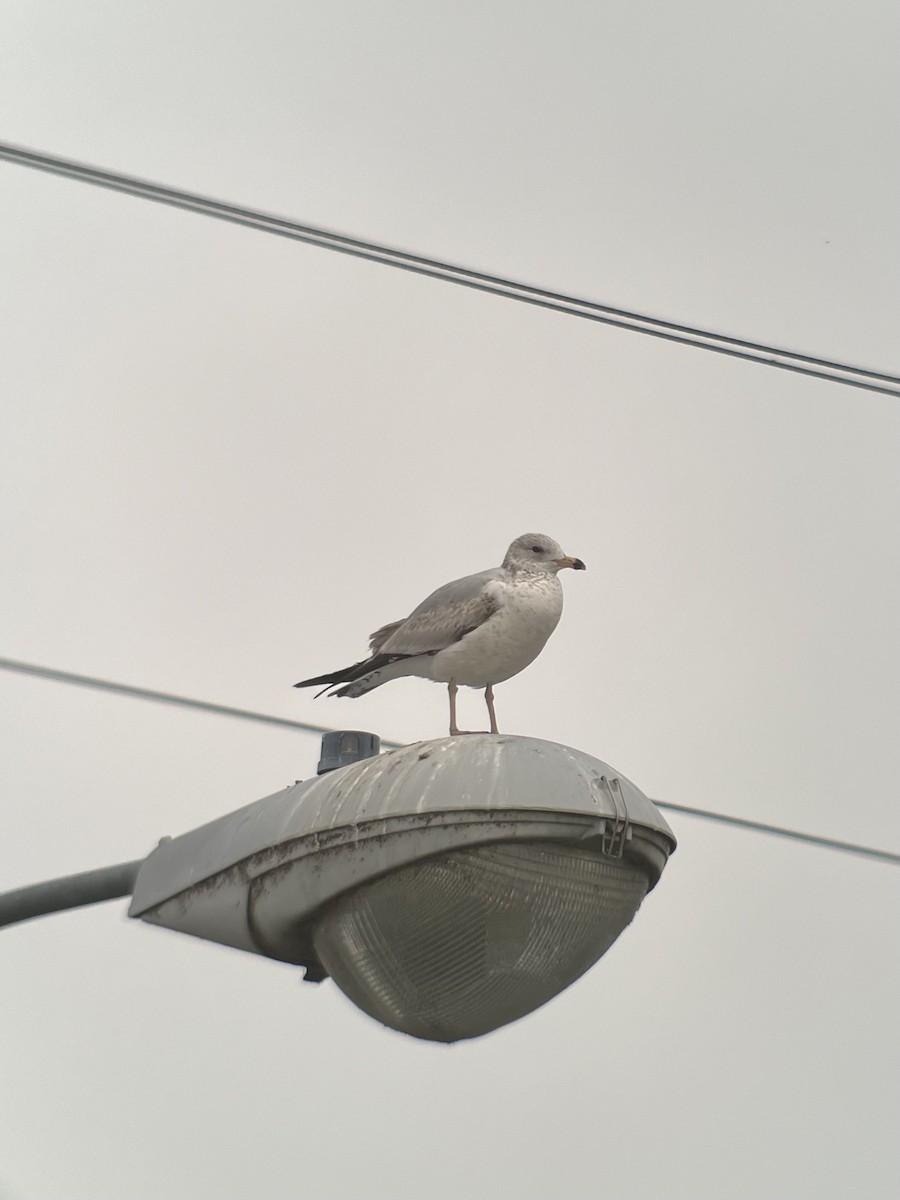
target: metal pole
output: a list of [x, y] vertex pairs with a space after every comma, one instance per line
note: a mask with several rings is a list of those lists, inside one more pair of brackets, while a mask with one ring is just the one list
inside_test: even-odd
[[13, 924], [41, 916], [131, 895], [138, 872], [144, 860], [136, 860], [40, 883], [0, 894], [0, 927]]

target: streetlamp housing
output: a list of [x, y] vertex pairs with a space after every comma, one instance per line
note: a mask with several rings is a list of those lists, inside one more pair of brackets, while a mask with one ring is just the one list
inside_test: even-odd
[[552, 742], [485, 733], [409, 745], [297, 784], [159, 846], [140, 867], [129, 915], [176, 930], [305, 967], [307, 980], [331, 976], [354, 1003], [384, 1023], [424, 1039], [445, 1041], [477, 1036], [530, 1012], [574, 981], [600, 957], [632, 919], [646, 892], [654, 887], [676, 840], [659, 811], [631, 782], [597, 759]]

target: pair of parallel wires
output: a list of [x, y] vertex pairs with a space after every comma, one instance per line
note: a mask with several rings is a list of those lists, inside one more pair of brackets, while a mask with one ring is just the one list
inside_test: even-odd
[[383, 245], [209, 197], [0, 141], [0, 160], [31, 168], [223, 220], [373, 262], [625, 330], [804, 375], [900, 398], [900, 376], [818, 357], [642, 314]]

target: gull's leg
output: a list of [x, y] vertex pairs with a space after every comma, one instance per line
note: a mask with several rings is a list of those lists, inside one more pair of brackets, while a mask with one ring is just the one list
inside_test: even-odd
[[461, 731], [457, 728], [456, 703], [456, 699], [458, 688], [454, 680], [451, 679], [448, 685], [449, 702], [450, 710], [450, 723], [449, 732], [450, 736], [455, 736], [459, 735]]
[[[457, 725], [456, 700], [458, 688], [454, 679], [448, 685], [448, 690], [450, 709], [450, 736], [464, 735], [476, 732], [460, 730]], [[498, 732], [493, 711], [493, 695], [489, 687], [487, 691], [491, 696], [487, 697], [489, 711], [491, 715], [491, 732]]]
[[493, 735], [499, 733], [494, 706], [494, 697], [492, 687], [489, 683], [485, 690], [485, 698], [490, 720], [490, 731]]

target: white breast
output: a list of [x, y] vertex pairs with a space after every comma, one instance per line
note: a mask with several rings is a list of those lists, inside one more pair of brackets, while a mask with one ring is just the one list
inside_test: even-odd
[[453, 645], [435, 655], [432, 660], [432, 679], [443, 682], [455, 681], [459, 685], [481, 687], [502, 682], [523, 670], [537, 657], [559, 622], [563, 605], [562, 587], [555, 575], [542, 573], [518, 578], [514, 581], [494, 581], [487, 587], [499, 604], [498, 610], [481, 626]]

